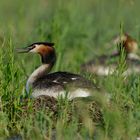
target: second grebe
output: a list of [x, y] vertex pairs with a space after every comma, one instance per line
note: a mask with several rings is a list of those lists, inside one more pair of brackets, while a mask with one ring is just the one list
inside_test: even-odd
[[119, 63], [119, 59], [121, 52], [121, 48], [125, 49], [124, 50], [125, 59], [126, 63], [127, 70], [123, 73], [126, 75], [128, 75], [134, 73], [140, 73], [140, 58], [136, 53], [138, 49], [138, 45], [135, 39], [134, 39], [130, 36], [128, 34], [124, 34], [120, 36], [118, 36], [114, 39], [113, 40], [113, 44], [114, 44], [118, 47], [118, 51], [109, 55], [103, 55], [98, 57], [93, 60], [91, 60], [88, 62], [82, 65], [81, 69], [83, 70], [81, 71], [86, 71], [90, 73], [93, 73], [100, 76], [107, 76], [108, 74], [112, 74], [116, 69]]
[[[124, 48], [127, 54], [134, 53], [134, 54], [137, 53], [138, 48], [138, 44], [136, 40], [126, 33], [124, 34], [123, 34], [114, 38], [113, 40], [113, 44], [120, 46], [121, 46], [121, 43]], [[119, 49], [118, 51], [120, 51]]]
[[[88, 80], [81, 76], [80, 75], [67, 72], [57, 72], [48, 74], [55, 63], [56, 59], [56, 55], [54, 47], [53, 48], [54, 43], [42, 42], [36, 42], [38, 43], [34, 43], [25, 48], [21, 49], [17, 49], [18, 52], [23, 53], [27, 53], [29, 52], [36, 53], [40, 54], [42, 62], [42, 65], [35, 70], [29, 77], [26, 84], [26, 89], [27, 93], [29, 93], [31, 88], [32, 92], [32, 96], [36, 98], [36, 97], [44, 95], [49, 96], [56, 98], [59, 96], [65, 97], [66, 95], [69, 100], [78, 97], [84, 97], [91, 96], [92, 94], [92, 89], [94, 89], [93, 84]], [[99, 89], [97, 88], [96, 88], [97, 90]]]

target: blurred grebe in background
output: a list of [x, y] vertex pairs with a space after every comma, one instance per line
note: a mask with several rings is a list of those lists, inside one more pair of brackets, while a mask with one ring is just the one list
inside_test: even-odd
[[117, 50], [118, 51], [111, 53], [113, 54], [107, 55], [102, 55], [91, 60], [81, 66], [81, 70], [84, 71], [95, 74], [96, 75], [103, 76], [107, 76], [108, 74], [112, 74], [116, 69], [117, 68], [119, 63], [120, 63], [119, 59], [123, 51], [123, 54], [125, 58], [126, 65], [126, 69], [124, 72], [125, 75], [129, 75], [133, 73], [140, 73], [140, 58], [137, 54], [138, 50], [138, 44], [136, 40], [134, 39], [129, 35], [125, 33], [126, 34], [123, 34], [114, 38], [113, 41], [112, 41], [115, 46], [116, 44]]

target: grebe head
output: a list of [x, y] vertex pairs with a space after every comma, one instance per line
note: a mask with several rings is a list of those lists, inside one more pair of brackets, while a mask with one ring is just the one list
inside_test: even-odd
[[114, 44], [117, 45], [118, 45], [118, 51], [120, 51], [120, 46], [122, 46], [127, 54], [130, 53], [136, 53], [138, 49], [138, 45], [136, 40], [131, 37], [131, 36], [126, 33], [124, 34], [123, 34], [119, 36], [116, 37], [113, 41]]
[[56, 55], [55, 50], [53, 46], [54, 46], [54, 43], [44, 42], [36, 42], [38, 43], [34, 43], [25, 48], [23, 48], [17, 49], [17, 52], [22, 53], [26, 53], [30, 52], [33, 53], [37, 53], [41, 55], [43, 65], [44, 64], [54, 64], [56, 60]]

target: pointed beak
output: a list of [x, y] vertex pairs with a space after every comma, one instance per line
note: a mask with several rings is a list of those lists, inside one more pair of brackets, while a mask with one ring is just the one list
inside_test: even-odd
[[15, 48], [16, 52], [21, 53], [28, 53], [32, 48], [30, 45], [29, 47], [23, 48], [16, 48], [16, 50]]

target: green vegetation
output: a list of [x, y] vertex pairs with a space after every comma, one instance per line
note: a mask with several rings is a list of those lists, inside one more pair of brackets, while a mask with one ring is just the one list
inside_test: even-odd
[[[88, 139], [105, 140], [129, 140], [136, 139], [136, 137], [140, 136], [140, 75], [134, 75], [127, 77], [122, 76], [120, 71], [119, 75], [114, 75], [103, 78], [96, 77], [93, 75], [83, 74], [89, 79], [98, 84], [102, 88], [112, 95], [112, 101], [109, 106], [102, 97], [95, 99], [96, 103], [89, 100], [76, 100], [72, 102], [65, 100], [59, 99], [55, 105], [51, 105], [55, 108], [55, 111], [51, 108], [35, 110], [32, 105], [33, 101], [29, 99], [25, 104], [21, 102], [20, 98], [21, 94], [24, 94], [23, 90], [27, 77], [40, 63], [38, 55], [32, 55], [16, 54], [14, 49], [18, 47], [24, 47], [31, 43], [39, 41], [49, 41], [54, 42], [57, 54], [57, 62], [53, 70], [54, 71], [68, 71], [78, 73], [80, 73], [80, 65], [95, 56], [105, 53], [112, 53], [113, 47], [109, 49], [107, 43], [111, 40], [113, 36], [120, 33], [120, 23], [123, 23], [124, 32], [126, 31], [139, 41], [140, 37], [140, 21], [139, 10], [140, 0], [134, 0], [72, 0], [68, 1], [64, 0], [26, 0], [22, 1], [16, 0], [1, 0], [0, 3], [0, 94], [1, 98], [0, 123], [0, 139], [5, 139], [12, 136], [21, 136], [26, 140], [36, 140], [51, 139], [52, 135], [57, 137], [58, 140], [84, 140]], [[120, 66], [121, 72], [123, 68]]]

